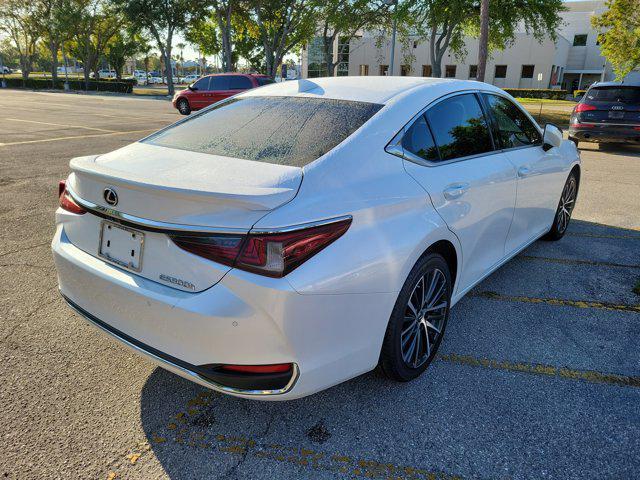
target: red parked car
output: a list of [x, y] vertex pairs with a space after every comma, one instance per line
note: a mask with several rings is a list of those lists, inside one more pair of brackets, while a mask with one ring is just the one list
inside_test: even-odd
[[174, 107], [183, 115], [188, 115], [191, 111], [198, 110], [231, 96], [246, 90], [269, 84], [275, 81], [266, 75], [256, 74], [248, 74], [226, 73], [224, 74], [215, 74], [202, 77], [190, 85], [186, 89], [176, 93], [172, 102]]

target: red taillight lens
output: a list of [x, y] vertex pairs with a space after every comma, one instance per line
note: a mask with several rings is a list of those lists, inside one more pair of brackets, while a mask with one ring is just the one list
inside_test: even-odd
[[597, 110], [597, 107], [593, 105], [584, 103], [579, 103], [575, 108], [574, 112], [577, 113], [588, 111]]
[[75, 202], [66, 189], [66, 182], [63, 180], [59, 182], [59, 204], [61, 208], [72, 213], [81, 215], [87, 212], [86, 210]]
[[181, 248], [189, 252], [194, 254], [222, 264], [232, 266], [234, 263], [240, 251], [245, 235], [221, 235], [211, 236], [171, 236], [174, 243]]
[[241, 253], [236, 262], [236, 267], [252, 272], [275, 277], [282, 277], [319, 252], [346, 232], [351, 223], [351, 218], [322, 225], [311, 227], [284, 233], [249, 234]]
[[194, 236], [179, 235], [171, 237], [174, 243], [181, 248], [194, 254], [223, 264], [260, 274], [275, 277], [282, 277], [319, 252], [346, 232], [352, 222], [350, 218], [321, 225], [298, 229], [283, 233], [250, 233], [246, 236], [232, 235]]
[[258, 365], [221, 365], [221, 370], [238, 372], [247, 373], [266, 374], [273, 373], [282, 373], [290, 371], [292, 368], [292, 364], [288, 363], [284, 364]]

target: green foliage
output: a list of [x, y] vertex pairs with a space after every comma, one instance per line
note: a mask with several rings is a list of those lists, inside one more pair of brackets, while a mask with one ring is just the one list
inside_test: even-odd
[[608, 10], [600, 15], [592, 18], [592, 26], [599, 31], [599, 38], [602, 55], [611, 63], [618, 80], [622, 80], [627, 74], [640, 65], [640, 2], [636, 0], [607, 0], [606, 5]]
[[545, 99], [564, 100], [568, 92], [566, 90], [546, 89], [509, 89], [505, 89], [505, 91], [514, 97], [535, 98]]
[[[86, 85], [88, 90], [95, 91], [113, 92], [124, 93], [132, 93], [135, 82], [131, 80], [123, 81], [89, 81], [88, 85], [82, 80], [69, 80], [69, 85], [72, 90], [84, 90]], [[45, 89], [64, 89], [64, 79], [58, 79], [54, 81], [53, 79], [33, 78], [29, 78], [25, 80], [17, 78], [7, 78], [7, 87], [12, 88]]]
[[141, 42], [140, 36], [130, 31], [125, 30], [117, 32], [106, 46], [106, 57], [111, 66], [115, 70], [118, 81], [120, 80], [122, 75], [122, 71], [127, 59], [138, 53]]

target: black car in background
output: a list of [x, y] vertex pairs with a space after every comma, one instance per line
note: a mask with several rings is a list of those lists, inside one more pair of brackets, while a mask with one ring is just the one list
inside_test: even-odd
[[601, 82], [591, 86], [572, 112], [569, 129], [569, 137], [577, 146], [579, 142], [616, 143], [632, 143], [640, 145], [640, 84], [634, 84], [614, 82]]

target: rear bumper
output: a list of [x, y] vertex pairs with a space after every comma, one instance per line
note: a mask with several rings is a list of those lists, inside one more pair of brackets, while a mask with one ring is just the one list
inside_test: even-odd
[[[298, 294], [285, 279], [261, 277], [247, 272], [231, 271], [213, 287], [198, 293], [184, 292], [146, 279], [109, 264], [75, 247], [65, 235], [63, 224], [59, 224], [52, 245], [61, 293], [73, 308], [92, 324], [129, 347], [170, 371], [209, 388], [239, 397], [269, 400], [282, 400], [302, 397], [331, 386], [370, 370], [376, 366], [387, 322], [397, 295], [393, 293], [318, 295]], [[208, 366], [222, 364], [261, 365], [294, 363], [288, 383], [278, 389], [232, 388], [222, 384], [224, 380], [211, 375]]]
[[603, 124], [593, 124], [593, 127], [576, 127], [570, 126], [569, 131], [569, 136], [579, 141], [590, 142], [615, 143], [621, 143], [640, 144], [640, 131], [631, 126], [622, 126]]

